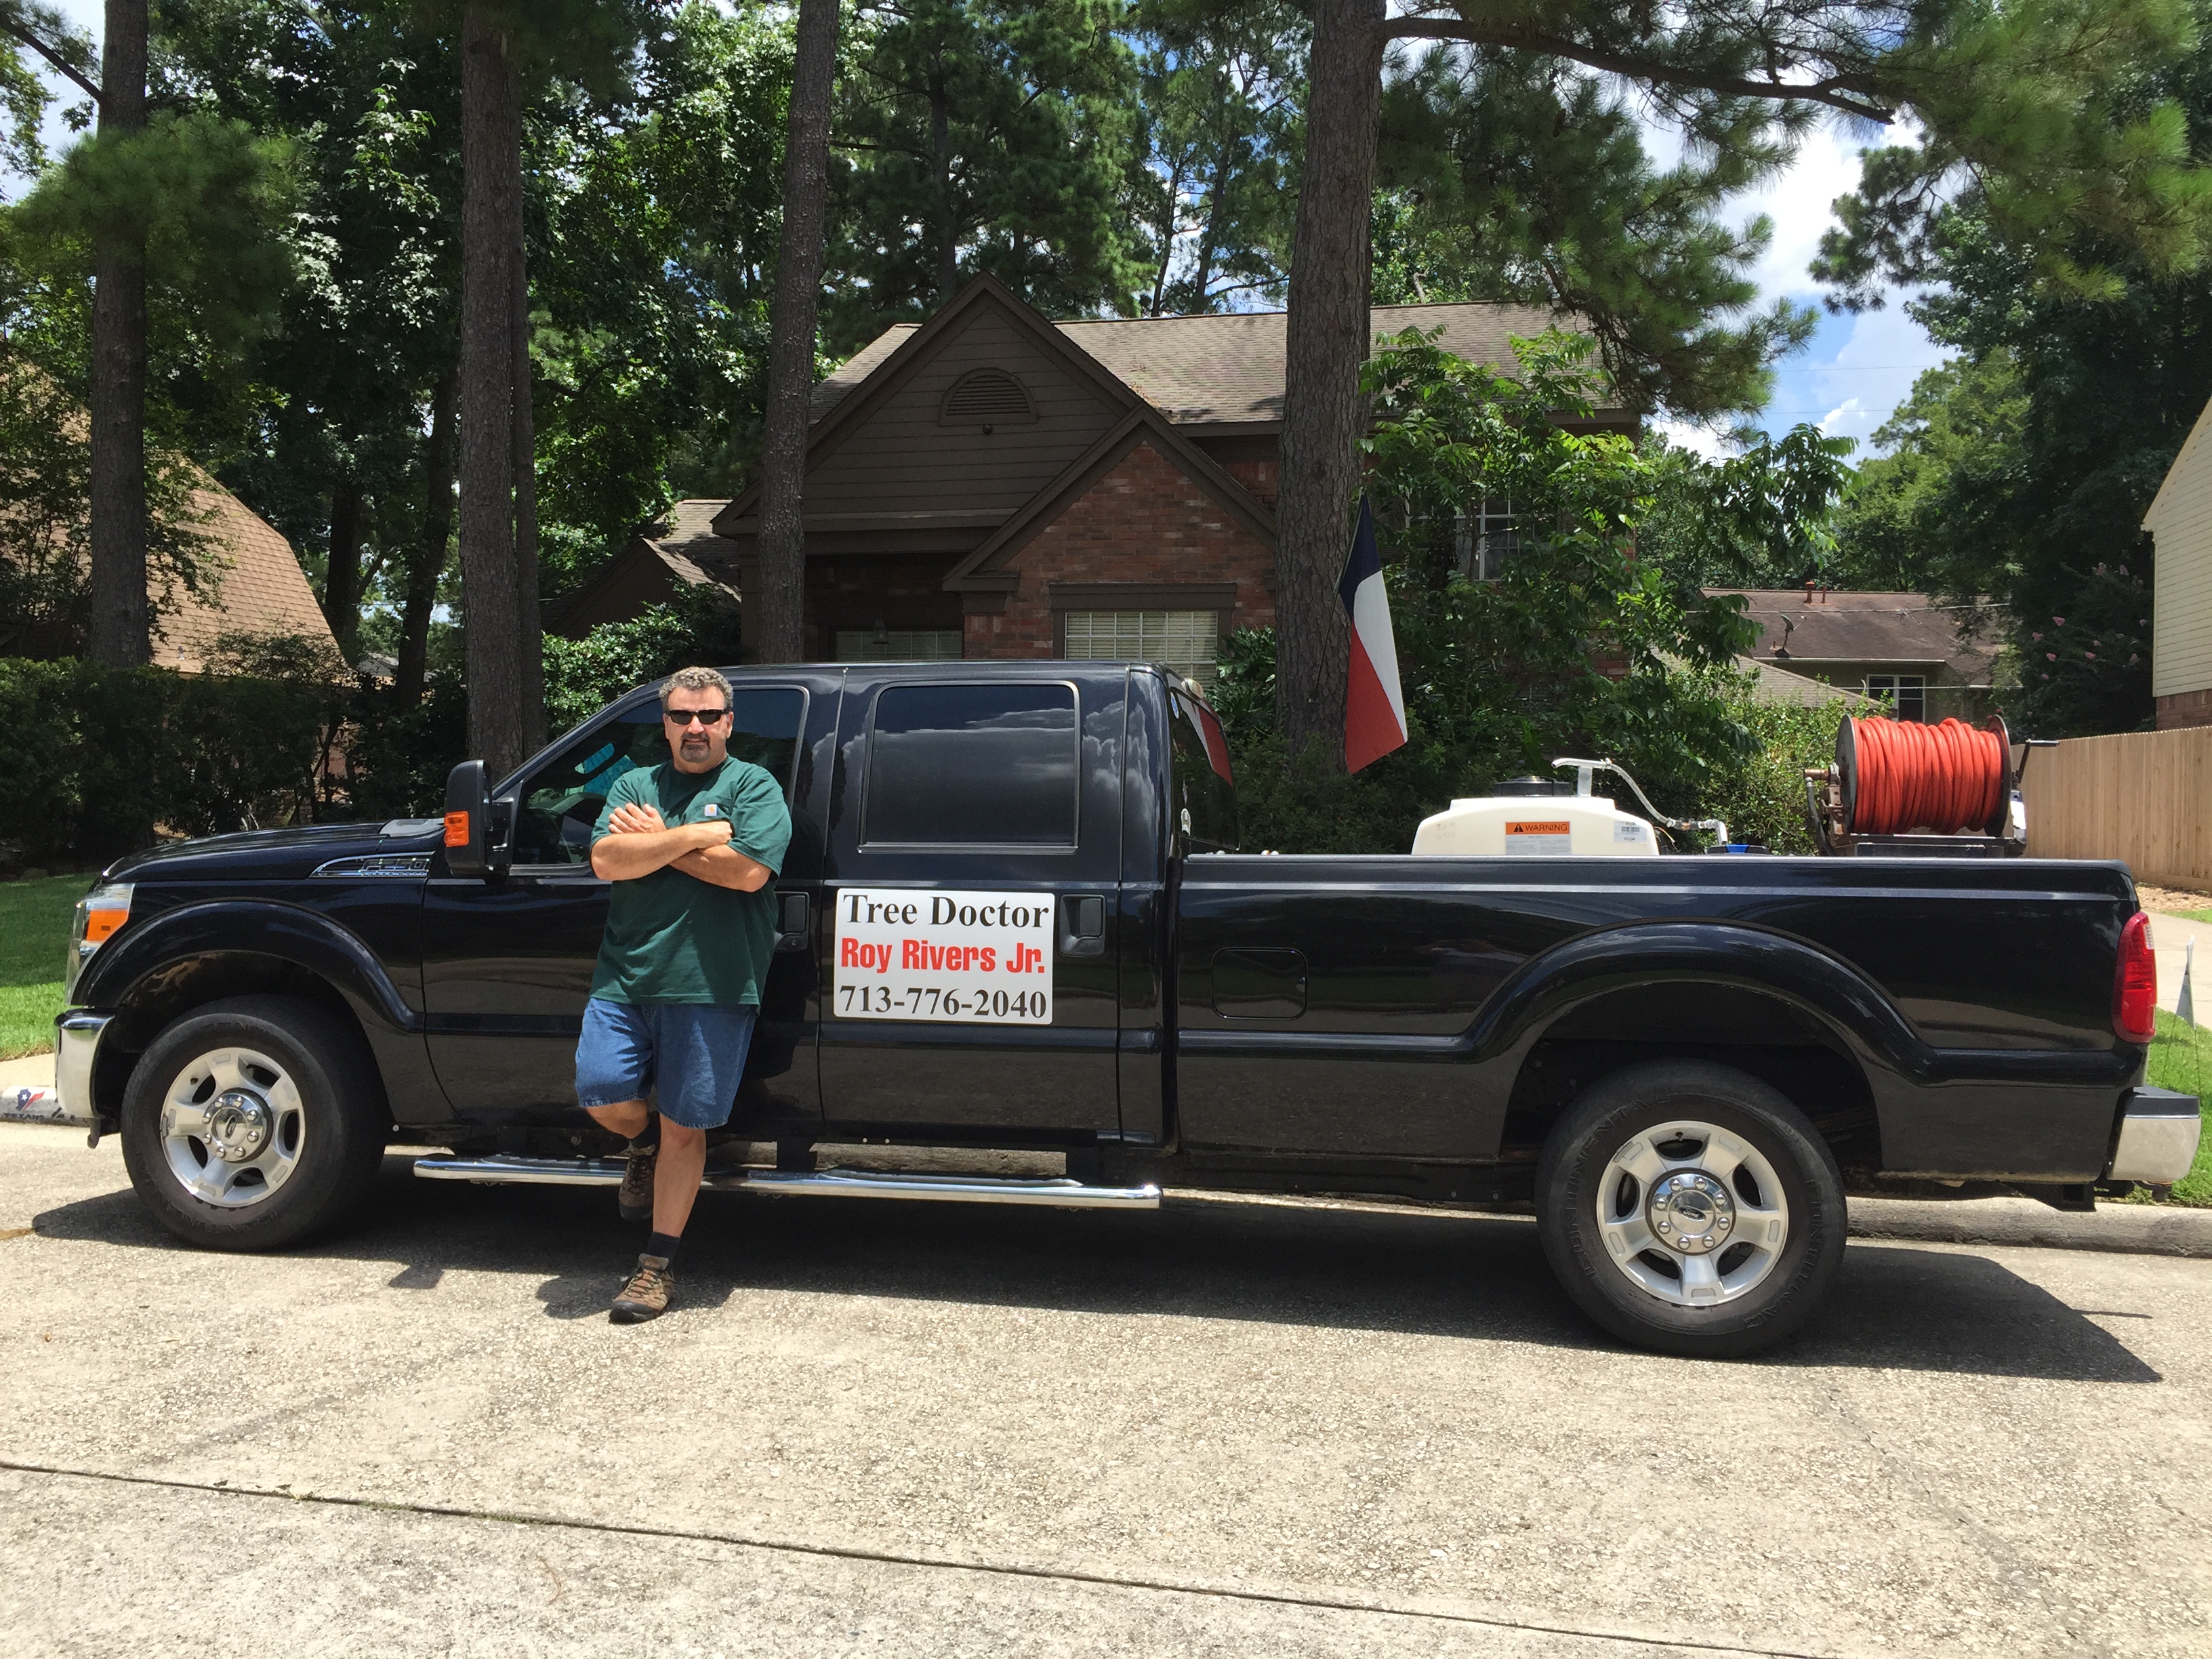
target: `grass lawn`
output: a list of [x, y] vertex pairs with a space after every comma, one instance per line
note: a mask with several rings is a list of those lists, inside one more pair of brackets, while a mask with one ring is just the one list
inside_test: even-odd
[[2148, 1058], [2147, 1081], [2152, 1085], [2198, 1096], [2201, 1111], [2208, 1112], [2207, 1128], [2191, 1172], [2172, 1189], [2172, 1202], [2212, 1208], [2212, 1030], [2186, 1024], [2162, 1009], [2156, 1013], [2157, 1035]]
[[75, 874], [0, 884], [0, 1060], [45, 1052], [53, 1048], [53, 1019], [63, 1006], [63, 975], [73, 908], [90, 884], [90, 874]]
[[2202, 923], [2212, 924], [2212, 908], [2176, 911], [2169, 913], [2183, 920]]

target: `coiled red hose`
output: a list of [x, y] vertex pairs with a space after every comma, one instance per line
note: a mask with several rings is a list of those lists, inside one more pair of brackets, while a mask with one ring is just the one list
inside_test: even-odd
[[2007, 741], [1999, 732], [1979, 730], [1952, 718], [1934, 726], [1877, 717], [1850, 720], [1856, 774], [1850, 832], [1858, 835], [1888, 835], [1923, 830], [1945, 834], [1984, 830], [1995, 821], [2002, 804], [2008, 762]]

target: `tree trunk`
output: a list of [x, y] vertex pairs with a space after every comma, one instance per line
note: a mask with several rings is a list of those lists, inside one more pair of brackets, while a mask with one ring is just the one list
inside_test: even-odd
[[[147, 373], [147, 310], [143, 233], [109, 228], [95, 240], [90, 418], [90, 653], [94, 660], [116, 667], [145, 664], [150, 656], [144, 417]], [[142, 130], [145, 125], [149, 30], [149, 0], [106, 0], [100, 125], [102, 133]]]
[[759, 661], [793, 662], [802, 658], [805, 538], [803, 512], [805, 454], [817, 335], [817, 311], [823, 264], [830, 128], [840, 0], [800, 0], [790, 110], [782, 223], [773, 299], [763, 448], [757, 592], [745, 593], [743, 603], [754, 609]]
[[1304, 169], [1291, 258], [1280, 491], [1277, 507], [1277, 725], [1291, 754], [1318, 741], [1340, 767], [1349, 643], [1348, 620], [1334, 588], [1349, 546], [1350, 510], [1358, 479], [1358, 368], [1368, 352], [1370, 201], [1376, 144], [1384, 0], [1320, 0], [1316, 9]]
[[526, 638], [514, 538], [514, 198], [520, 189], [519, 79], [508, 39], [482, 3], [465, 9], [462, 32], [463, 250], [459, 343], [459, 529], [469, 748], [499, 778], [527, 753]]
[[330, 517], [330, 530], [322, 610], [348, 666], [352, 665], [358, 641], [362, 574], [361, 564], [362, 492], [357, 480], [343, 478], [332, 489]]
[[453, 525], [453, 436], [456, 375], [450, 368], [440, 380], [433, 394], [431, 424], [424, 454], [426, 495], [422, 538], [409, 559], [402, 618], [402, 631], [396, 678], [402, 702], [410, 707], [420, 701], [427, 683], [427, 644], [440, 580], [445, 569]]
[[512, 459], [514, 497], [514, 528], [522, 675], [522, 742], [524, 754], [534, 752], [546, 742], [542, 621], [539, 597], [538, 536], [535, 487], [533, 378], [531, 359], [527, 254], [518, 149], [517, 189], [514, 191], [511, 228], [514, 262]]

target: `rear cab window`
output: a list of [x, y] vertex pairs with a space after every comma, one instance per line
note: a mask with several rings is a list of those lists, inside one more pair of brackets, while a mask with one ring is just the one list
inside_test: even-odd
[[862, 848], [994, 848], [1042, 852], [1074, 849], [1079, 839], [1079, 753], [1076, 688], [1063, 682], [895, 684], [884, 686], [876, 696], [869, 734], [860, 836]]

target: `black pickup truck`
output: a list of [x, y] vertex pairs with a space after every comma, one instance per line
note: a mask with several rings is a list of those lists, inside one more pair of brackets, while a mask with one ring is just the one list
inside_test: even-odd
[[[735, 668], [733, 751], [785, 781], [795, 830], [777, 885], [781, 934], [748, 1073], [708, 1183], [769, 1193], [1150, 1207], [1165, 1188], [1363, 1194], [1534, 1212], [1561, 1284], [1616, 1336], [1679, 1353], [1749, 1352], [1802, 1324], [1832, 1280], [1844, 1244], [1846, 1187], [2002, 1182], [2063, 1206], [2088, 1206], [2100, 1182], [2170, 1182], [2187, 1170], [2198, 1137], [2196, 1101], [2144, 1087], [2150, 958], [2129, 875], [2119, 865], [2016, 860], [1543, 856], [1279, 856], [1238, 852], [1233, 781], [1218, 722], [1195, 685], [1156, 665], [1042, 661]], [[480, 763], [457, 769], [445, 817], [295, 828], [170, 845], [117, 862], [81, 905], [58, 1049], [59, 1119], [120, 1134], [131, 1178], [150, 1212], [186, 1239], [220, 1249], [271, 1247], [339, 1220], [371, 1194], [387, 1144], [441, 1147], [416, 1173], [453, 1180], [614, 1183], [613, 1143], [574, 1107], [571, 1061], [610, 890], [588, 866], [587, 836], [613, 777], [666, 757], [653, 687], [631, 694], [488, 788]], [[963, 1171], [981, 1148], [1032, 1154], [1021, 1177]]]

